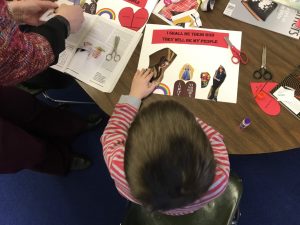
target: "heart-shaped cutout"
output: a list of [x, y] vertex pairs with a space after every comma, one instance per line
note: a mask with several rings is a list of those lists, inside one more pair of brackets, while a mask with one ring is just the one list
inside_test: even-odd
[[131, 7], [127, 7], [120, 10], [119, 14], [119, 18], [120, 24], [124, 27], [137, 31], [144, 26], [148, 19], [148, 11], [144, 8], [142, 8], [138, 10], [134, 13], [132, 8]]
[[148, 1], [149, 0], [123, 0], [137, 6], [143, 8], [145, 7]]
[[195, 98], [196, 90], [196, 83], [192, 81], [188, 81], [186, 84], [183, 80], [178, 80], [174, 83], [173, 96], [179, 96], [184, 97]]
[[279, 102], [270, 95], [270, 91], [278, 84], [275, 82], [251, 82], [250, 84], [253, 96], [254, 96], [255, 100], [258, 105], [266, 114], [274, 116], [279, 114], [280, 112], [280, 106]]

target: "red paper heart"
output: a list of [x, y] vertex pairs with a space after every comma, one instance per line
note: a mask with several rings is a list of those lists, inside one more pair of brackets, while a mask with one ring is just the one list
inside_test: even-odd
[[275, 82], [268, 82], [266, 85], [265, 82], [251, 82], [250, 84], [252, 92], [255, 98], [255, 100], [258, 105], [266, 114], [274, 116], [279, 114], [280, 112], [280, 105], [277, 100], [273, 98], [270, 94], [270, 91], [278, 84]]
[[146, 6], [148, 0], [123, 0], [137, 6], [143, 8]]
[[127, 7], [120, 10], [119, 15], [119, 20], [121, 25], [130, 29], [137, 31], [142, 27], [144, 26], [148, 19], [148, 11], [144, 8], [142, 8], [138, 10], [134, 13], [132, 8], [128, 7]]

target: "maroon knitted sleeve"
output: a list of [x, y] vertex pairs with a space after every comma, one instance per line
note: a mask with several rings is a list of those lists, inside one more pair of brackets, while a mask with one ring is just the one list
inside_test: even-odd
[[19, 30], [18, 25], [10, 16], [8, 13], [7, 5], [5, 0], [0, 0], [0, 86], [13, 85], [28, 79], [47, 68], [54, 62], [55, 57], [50, 44], [44, 36], [36, 33], [23, 33]]

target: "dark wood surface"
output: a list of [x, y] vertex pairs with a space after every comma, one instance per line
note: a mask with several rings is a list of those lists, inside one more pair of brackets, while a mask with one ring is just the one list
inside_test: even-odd
[[[203, 120], [217, 129], [224, 135], [224, 139], [230, 153], [247, 154], [273, 152], [285, 150], [300, 147], [300, 121], [283, 107], [279, 115], [274, 117], [265, 114], [256, 104], [249, 85], [250, 81], [255, 81], [252, 77], [253, 71], [261, 66], [261, 60], [262, 46], [267, 44], [267, 67], [273, 74], [273, 81], [278, 82], [296, 67], [300, 62], [300, 42], [298, 40], [241, 22], [223, 15], [223, 12], [227, 4], [228, 0], [218, 0], [212, 12], [200, 12], [203, 28], [221, 29], [242, 31], [242, 50], [247, 53], [249, 60], [248, 65], [240, 65], [237, 104], [216, 102], [186, 98], [157, 95], [152, 95], [143, 101], [143, 105], [147, 105], [151, 102], [171, 98], [181, 103], [187, 107]], [[99, 91], [87, 85], [80, 83], [85, 90], [107, 114], [111, 114], [115, 104], [118, 102], [120, 95], [129, 93], [132, 77], [137, 68], [141, 43], [140, 42], [122, 75], [113, 92], [108, 94]], [[238, 124], [247, 116], [252, 119], [252, 125], [241, 131]], [[156, 23], [163, 24], [165, 23], [152, 14], [149, 23]]]

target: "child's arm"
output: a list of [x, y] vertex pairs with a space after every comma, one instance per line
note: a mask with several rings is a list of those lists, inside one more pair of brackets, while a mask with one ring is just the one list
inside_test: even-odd
[[127, 198], [132, 199], [131, 195], [129, 194], [129, 190], [128, 185], [125, 178], [124, 167], [124, 160], [125, 142], [127, 137], [127, 133], [129, 128], [137, 113], [141, 103], [141, 100], [146, 97], [153, 92], [156, 85], [155, 83], [150, 83], [153, 73], [150, 72], [150, 70], [144, 70], [140, 71], [138, 70], [135, 75], [132, 82], [130, 94], [127, 96], [122, 96], [117, 104], [109, 121], [105, 129], [101, 138], [101, 142], [103, 147], [104, 158], [110, 173], [115, 182], [117, 188], [120, 193]]

